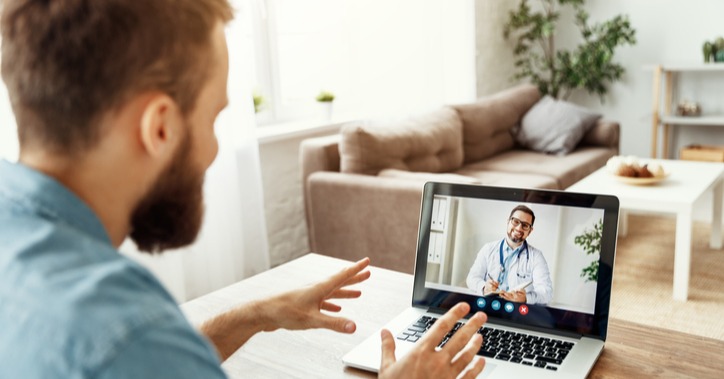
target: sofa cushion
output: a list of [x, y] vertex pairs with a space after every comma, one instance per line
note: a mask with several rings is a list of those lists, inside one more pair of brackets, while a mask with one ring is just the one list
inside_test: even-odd
[[516, 136], [516, 140], [520, 145], [540, 152], [563, 155], [568, 153], [574, 149], [584, 136], [595, 124], [601, 115], [563, 100], [558, 100], [546, 95], [523, 116], [521, 128]]
[[385, 169], [379, 172], [378, 176], [390, 178], [410, 180], [415, 180], [423, 182], [431, 181], [449, 183], [472, 184], [484, 184], [474, 177], [470, 176], [460, 175], [452, 173], [441, 173], [419, 172], [413, 172], [395, 169]]
[[471, 178], [479, 184], [491, 186], [506, 187], [528, 188], [547, 189], [560, 189], [556, 179], [546, 175], [531, 173], [512, 173], [500, 171], [491, 171], [481, 170], [472, 165], [468, 165], [454, 172], [458, 175]]
[[375, 175], [382, 169], [389, 168], [420, 172], [445, 172], [454, 170], [460, 167], [463, 159], [462, 140], [462, 124], [456, 112], [451, 107], [444, 107], [433, 112], [418, 116], [396, 121], [369, 121], [355, 122], [344, 125], [341, 130], [342, 138], [339, 146], [342, 172]]
[[[558, 182], [557, 189], [564, 189], [601, 167], [605, 166], [608, 159], [617, 153], [612, 149], [597, 147], [579, 147], [573, 152], [564, 156], [550, 155], [523, 149], [514, 149], [483, 161], [465, 166], [467, 170], [490, 171], [496, 171], [514, 174], [534, 174], [547, 176]], [[466, 174], [458, 171], [457, 173]]]
[[448, 183], [454, 183], [474, 185], [481, 185], [524, 188], [558, 189], [558, 184], [555, 178], [545, 175], [518, 173], [511, 173], [479, 170], [473, 167], [465, 166], [453, 173], [442, 173], [412, 172], [394, 169], [386, 169], [381, 171], [377, 176], [381, 177], [417, 181], [423, 184], [429, 181]]
[[529, 84], [524, 84], [501, 92], [491, 96], [480, 99], [473, 103], [454, 106], [463, 122], [464, 163], [476, 162], [504, 151], [511, 149], [514, 145], [512, 130], [518, 126], [522, 117], [541, 97], [537, 87]]

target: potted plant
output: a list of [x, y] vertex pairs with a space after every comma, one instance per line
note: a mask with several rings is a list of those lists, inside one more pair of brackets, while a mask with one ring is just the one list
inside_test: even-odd
[[[602, 101], [608, 90], [607, 85], [620, 79], [625, 69], [613, 61], [614, 51], [618, 46], [635, 44], [635, 31], [631, 26], [627, 17], [619, 15], [610, 20], [598, 24], [588, 25], [589, 14], [583, 9], [585, 0], [541, 0], [542, 11], [532, 11], [528, 0], [521, 0], [517, 9], [510, 12], [504, 31], [505, 38], [515, 38], [514, 51], [516, 71], [513, 80], [528, 78], [538, 86], [542, 94], [551, 96], [558, 99], [566, 99], [574, 89], [585, 89], [588, 93], [598, 95]], [[575, 12], [575, 23], [580, 31], [583, 41], [573, 50], [558, 49], [555, 44], [556, 24], [560, 20], [559, 6], [571, 6]]]
[[262, 94], [257, 91], [253, 91], [253, 98], [254, 110], [255, 114], [258, 113], [263, 110], [264, 107], [266, 102], [265, 99]]
[[601, 248], [602, 228], [603, 221], [600, 218], [599, 221], [595, 223], [592, 230], [585, 229], [582, 234], [574, 237], [574, 243], [577, 245], [582, 247], [586, 255], [593, 255], [593, 260], [587, 267], [583, 268], [580, 276], [584, 278], [586, 282], [597, 282], [598, 278], [599, 260]]
[[713, 44], [713, 58], [714, 62], [724, 62], [724, 38], [722, 37], [718, 37]]
[[328, 122], [332, 117], [332, 107], [335, 96], [331, 91], [322, 90], [316, 97], [316, 101], [321, 105], [323, 114]]

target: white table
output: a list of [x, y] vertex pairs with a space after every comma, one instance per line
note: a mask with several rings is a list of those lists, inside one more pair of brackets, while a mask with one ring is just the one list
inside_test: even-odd
[[625, 211], [629, 210], [665, 213], [673, 213], [676, 217], [675, 255], [674, 267], [673, 296], [675, 300], [686, 301], [688, 297], [692, 239], [692, 213], [697, 203], [708, 196], [712, 196], [713, 211], [710, 242], [711, 248], [722, 249], [722, 181], [724, 177], [724, 164], [718, 163], [671, 160], [658, 160], [670, 175], [663, 181], [654, 185], [640, 186], [622, 183], [617, 180], [603, 167], [565, 190], [573, 192], [596, 193], [613, 195], [619, 197], [621, 210], [621, 226], [620, 235], [626, 235], [627, 224]]

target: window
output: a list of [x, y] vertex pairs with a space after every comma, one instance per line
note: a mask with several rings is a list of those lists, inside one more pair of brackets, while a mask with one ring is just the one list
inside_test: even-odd
[[260, 125], [318, 116], [319, 110], [314, 98], [322, 90], [332, 91], [336, 96], [334, 104], [335, 113], [368, 116], [379, 114], [406, 113], [450, 103], [468, 101], [475, 98], [474, 5], [472, 1], [410, 0], [249, 0], [250, 4], [251, 37], [254, 41], [254, 73], [256, 90], [266, 99], [267, 105], [256, 117]]
[[16, 122], [14, 117], [5, 85], [3, 83], [0, 87], [0, 159], [6, 159], [12, 161], [17, 161], [19, 150], [17, 138], [17, 133]]

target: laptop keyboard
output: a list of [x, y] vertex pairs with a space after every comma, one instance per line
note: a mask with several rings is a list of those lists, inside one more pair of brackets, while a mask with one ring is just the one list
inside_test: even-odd
[[[556, 371], [573, 347], [574, 343], [555, 339], [535, 336], [522, 333], [496, 329], [483, 326], [477, 332], [483, 336], [483, 344], [479, 350], [478, 355], [499, 360], [547, 369]], [[397, 339], [416, 343], [428, 329], [436, 322], [438, 318], [427, 316], [423, 316], [397, 336]], [[442, 340], [438, 346], [443, 347], [456, 331], [465, 324], [458, 322]]]

